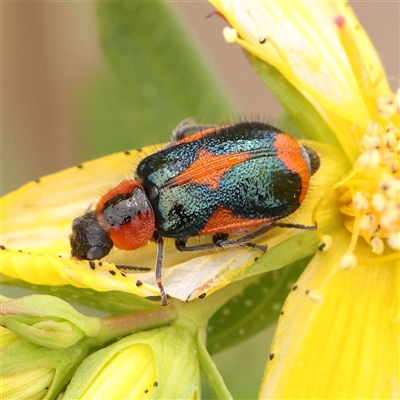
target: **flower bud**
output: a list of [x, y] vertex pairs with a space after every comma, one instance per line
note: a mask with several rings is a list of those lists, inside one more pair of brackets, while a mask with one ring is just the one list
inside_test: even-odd
[[28, 342], [4, 327], [0, 327], [0, 346], [2, 365], [0, 384], [0, 398], [5, 399], [17, 399], [21, 400], [28, 399], [56, 398], [58, 394], [62, 391], [78, 366], [88, 353], [89, 347], [83, 343], [79, 343], [65, 349], [52, 349]]
[[63, 400], [70, 400], [90, 398], [118, 399], [129, 398], [139, 399], [144, 398], [200, 398], [200, 375], [195, 334], [186, 327], [174, 325], [169, 327], [133, 334], [91, 355], [81, 364], [64, 395]]
[[100, 318], [88, 317], [83, 315], [75, 310], [71, 305], [56, 297], [45, 295], [32, 295], [16, 299], [8, 299], [2, 296], [0, 300], [2, 305], [0, 321], [1, 325], [6, 327], [26, 340], [39, 345], [54, 349], [70, 347], [86, 336], [93, 337], [99, 333], [101, 325]]

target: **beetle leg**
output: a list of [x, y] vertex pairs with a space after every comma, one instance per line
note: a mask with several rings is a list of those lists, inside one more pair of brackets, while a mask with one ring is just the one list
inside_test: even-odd
[[236, 239], [228, 240], [229, 235], [225, 233], [219, 234], [214, 234], [212, 238], [212, 243], [209, 243], [198, 245], [187, 246], [187, 238], [175, 238], [175, 245], [178, 251], [185, 252], [192, 252], [199, 251], [210, 250], [218, 248], [226, 248], [238, 245], [246, 246], [256, 248], [262, 252], [266, 252], [266, 246], [259, 245], [248, 241], [258, 236], [248, 235]]
[[229, 234], [225, 233], [217, 233], [219, 234], [214, 234], [212, 237], [212, 243], [209, 243], [197, 245], [187, 246], [187, 238], [176, 238], [175, 241], [175, 247], [176, 247], [178, 251], [185, 252], [202, 251], [207, 250], [211, 250], [222, 246], [219, 246], [219, 242], [228, 240]]
[[238, 245], [246, 246], [254, 248], [264, 253], [267, 251], [268, 247], [267, 245], [261, 245], [251, 242], [255, 239], [265, 234], [272, 229], [276, 227], [291, 228], [303, 230], [316, 230], [316, 225], [308, 226], [300, 224], [273, 222], [271, 223], [260, 228], [260, 229], [249, 234], [236, 239], [226, 240], [218, 240], [214, 242], [216, 246], [224, 248], [233, 246]]
[[213, 243], [200, 244], [200, 245], [187, 246], [187, 238], [175, 238], [175, 246], [178, 251], [185, 252], [190, 252], [199, 251], [210, 250], [215, 249], [216, 245], [213, 241]]
[[285, 223], [276, 222], [275, 225], [276, 227], [289, 228], [297, 229], [302, 230], [314, 231], [317, 229], [317, 225], [305, 225], [301, 224]]
[[255, 239], [263, 235], [278, 225], [273, 222], [269, 224], [262, 227], [256, 231], [238, 238], [227, 240], [223, 240], [225, 239], [215, 241], [215, 245], [218, 247], [225, 248], [239, 245], [244, 246], [255, 248], [263, 253], [267, 251], [268, 245], [261, 245], [251, 242]]
[[115, 264], [115, 267], [119, 270], [130, 271], [141, 272], [146, 271], [150, 271], [151, 269], [147, 267], [143, 267], [133, 266], [127, 265]]
[[195, 120], [192, 118], [188, 118], [179, 123], [178, 126], [173, 130], [172, 135], [169, 144], [166, 146], [168, 147], [185, 138], [188, 132], [195, 132], [199, 131], [213, 127], [213, 125], [201, 125], [197, 124]]
[[178, 124], [174, 130], [173, 129], [172, 135], [170, 140], [170, 144], [173, 144], [178, 141], [184, 138], [187, 131], [192, 129], [193, 126], [196, 126], [196, 122], [194, 118], [190, 117], [189, 117]]
[[175, 245], [178, 251], [185, 252], [201, 251], [214, 249], [217, 247], [222, 248], [226, 248], [234, 246], [245, 246], [257, 249], [263, 253], [267, 251], [268, 245], [260, 245], [251, 241], [265, 234], [272, 229], [276, 227], [291, 228], [303, 230], [316, 230], [316, 225], [308, 226], [299, 224], [272, 222], [251, 233], [235, 239], [229, 239], [228, 241], [229, 234], [225, 233], [214, 234], [212, 238], [212, 243], [208, 243], [199, 245], [187, 246], [187, 238], [175, 238]]
[[167, 296], [164, 289], [162, 281], [162, 272], [164, 253], [164, 240], [162, 236], [158, 236], [156, 240], [157, 240], [157, 254], [155, 272], [155, 280], [160, 292], [161, 301], [160, 305], [165, 307], [168, 303]]
[[229, 234], [227, 233], [217, 233], [219, 234], [214, 234], [212, 237], [213, 243], [214, 245], [219, 247], [219, 243], [222, 241], [223, 242], [228, 240], [229, 236]]

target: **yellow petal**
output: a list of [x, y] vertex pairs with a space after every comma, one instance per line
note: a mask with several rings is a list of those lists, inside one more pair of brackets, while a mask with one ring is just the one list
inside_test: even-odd
[[18, 372], [2, 374], [0, 385], [0, 399], [17, 399], [21, 400], [28, 399], [44, 399], [52, 382], [56, 371], [52, 368], [40, 367], [33, 369], [29, 369]]
[[[369, 111], [364, 99], [364, 91], [374, 89], [375, 98], [380, 94], [388, 92], [388, 86], [382, 66], [374, 49], [352, 11], [344, 1], [316, 2], [311, 3], [295, 1], [234, 1], [222, 0], [212, 2], [223, 14], [237, 31], [240, 37], [235, 41], [252, 54], [277, 68], [284, 76], [315, 108], [337, 137], [350, 160], [354, 161], [358, 154], [358, 141], [370, 117]], [[347, 35], [348, 42], [362, 45], [362, 56], [355, 63], [355, 54], [351, 60], [346, 51], [351, 45], [344, 47], [340, 35]], [[345, 21], [348, 32], [339, 34], [338, 17]], [[360, 77], [362, 73], [368, 76], [369, 85], [360, 86]], [[365, 71], [360, 69], [361, 60], [365, 60], [362, 66], [372, 63]]]
[[371, 116], [375, 117], [376, 113], [376, 101], [377, 97], [386, 95], [391, 92], [381, 61], [367, 34], [359, 23], [350, 6], [346, 2], [339, 3], [340, 12], [339, 16], [336, 21], [340, 41], [346, 54], [359, 86], [366, 105]]
[[[101, 266], [97, 262], [90, 264], [85, 261], [70, 260], [70, 237], [72, 220], [89, 209], [93, 209], [101, 195], [127, 177], [132, 177], [136, 166], [143, 157], [157, 150], [157, 146], [151, 146], [139, 151], [135, 150], [111, 155], [85, 163], [77, 167], [70, 168], [42, 178], [36, 182], [31, 182], [1, 198], [2, 236], [2, 244], [7, 249], [2, 251], [0, 263], [1, 271], [6, 276], [23, 280], [29, 283], [47, 285], [63, 285], [70, 284], [77, 287], [92, 288], [99, 291], [120, 290], [144, 296], [158, 295], [158, 289], [145, 285], [136, 286], [137, 280], [121, 273], [113, 264], [103, 261]], [[145, 259], [151, 259], [151, 266], [154, 262], [155, 246], [150, 245], [140, 250], [139, 265], [148, 266]]]
[[123, 179], [133, 177], [136, 165], [144, 156], [152, 153], [158, 147], [152, 146], [144, 149], [140, 152], [136, 150], [124, 153], [119, 153], [97, 159], [44, 177], [37, 181], [28, 183], [17, 190], [8, 194], [1, 199], [2, 243], [6, 248], [21, 249], [42, 254], [57, 254], [68, 258], [70, 254], [69, 236], [71, 232], [71, 224], [74, 219], [88, 210], [94, 208], [100, 197], [117, 184]]
[[263, 384], [259, 398], [331, 398], [339, 399], [362, 398], [396, 398], [399, 391], [399, 272], [398, 261], [375, 263], [364, 262], [365, 254], [370, 254], [368, 246], [361, 241], [354, 252], [358, 259], [358, 265], [354, 268], [343, 269], [338, 264], [340, 258], [344, 252], [349, 241], [349, 234], [343, 231], [333, 236], [334, 244], [331, 250], [317, 254], [298, 281], [283, 307], [283, 314], [279, 322]]
[[117, 269], [114, 264], [103, 262], [98, 262], [78, 261], [60, 258], [54, 255], [46, 254], [22, 253], [18, 251], [5, 249], [1, 253], [1, 272], [6, 276], [34, 284], [57, 286], [70, 284], [76, 287], [85, 288], [91, 288], [98, 291], [105, 291], [118, 290], [139, 295], [140, 296], [158, 296], [159, 290], [146, 284], [137, 285], [137, 276], [125, 274]]

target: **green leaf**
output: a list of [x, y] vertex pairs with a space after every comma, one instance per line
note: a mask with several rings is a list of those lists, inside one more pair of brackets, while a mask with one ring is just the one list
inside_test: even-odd
[[185, 30], [181, 28], [179, 21], [168, 4], [161, 2], [99, 2], [98, 7], [99, 25], [102, 45], [110, 72], [99, 77], [93, 82], [85, 100], [83, 121], [85, 134], [82, 140], [89, 140], [83, 148], [89, 148], [92, 156], [168, 140], [173, 129], [183, 120], [189, 117], [195, 117], [200, 122], [207, 123], [230, 119], [236, 114], [231, 101], [212, 74]]
[[245, 288], [242, 293], [234, 297], [215, 313], [209, 321], [207, 343], [207, 347], [210, 353], [214, 353], [237, 343], [256, 334], [272, 324], [276, 323], [281, 311], [284, 302], [294, 283], [298, 278], [312, 257], [307, 257], [282, 268], [263, 274], [260, 279]]

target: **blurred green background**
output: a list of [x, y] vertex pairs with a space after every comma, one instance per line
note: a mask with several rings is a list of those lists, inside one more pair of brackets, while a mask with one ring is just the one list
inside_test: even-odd
[[[214, 9], [206, 2], [191, 1], [187, 2], [168, 2], [167, 16], [158, 14], [157, 8], [148, 2], [134, 18], [149, 25], [144, 29], [139, 24], [128, 27], [118, 22], [125, 18], [129, 20], [129, 13], [119, 13], [108, 3], [102, 3], [97, 13], [94, 2], [14, 2], [2, 3], [2, 92], [1, 193], [6, 193], [33, 179], [102, 155], [168, 140], [172, 129], [185, 117], [195, 117], [199, 122], [208, 123], [225, 122], [239, 117], [254, 118], [273, 122], [281, 112], [281, 107], [253, 72], [239, 48], [224, 41], [221, 31], [227, 23], [217, 16], [206, 18]], [[267, 358], [273, 329], [244, 342], [241, 346], [223, 351], [214, 357], [235, 398], [255, 398]], [[398, 2], [355, 2], [350, 2], [378, 50], [383, 62], [393, 89], [399, 86], [399, 69], [400, 6]], [[180, 53], [181, 45], [187, 46], [193, 53]], [[162, 53], [165, 61], [162, 66], [157, 61], [157, 56]], [[134, 44], [128, 41], [132, 36], [138, 39]]]

